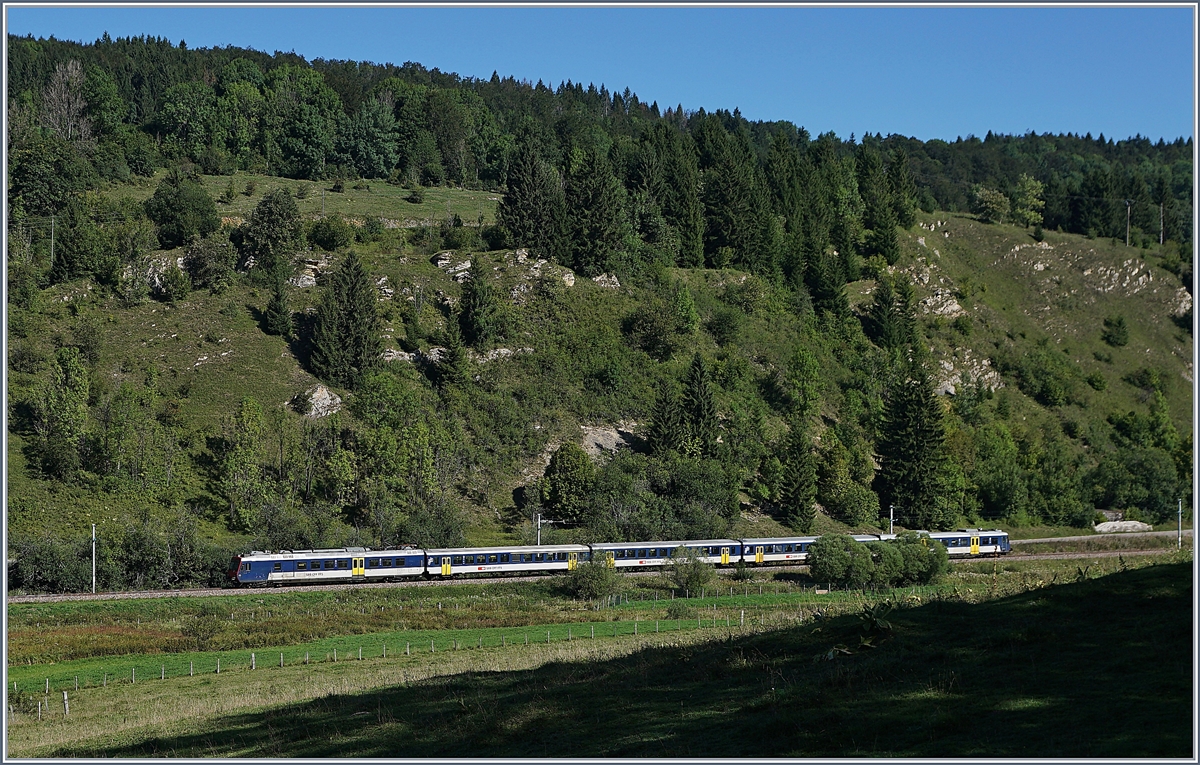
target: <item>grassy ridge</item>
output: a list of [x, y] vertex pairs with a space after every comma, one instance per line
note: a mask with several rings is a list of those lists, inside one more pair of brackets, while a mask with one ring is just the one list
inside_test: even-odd
[[[408, 757], [499, 756], [688, 757], [807, 756], [1182, 757], [1190, 755], [1192, 671], [1178, 660], [1190, 655], [1193, 588], [1191, 561], [1144, 567], [974, 603], [946, 597], [890, 614], [890, 628], [875, 631], [871, 648], [860, 646], [864, 622], [850, 614], [752, 634], [727, 634], [706, 642], [638, 638], [647, 645], [588, 640], [554, 644], [538, 657], [514, 649], [432, 653], [420, 672], [414, 663], [401, 676], [377, 662], [351, 662], [174, 680], [227, 700], [227, 704], [193, 701], [208, 711], [182, 723], [163, 717], [157, 723], [101, 729], [81, 711], [79, 720], [37, 722], [25, 714], [9, 726], [10, 753], [20, 756], [171, 756]], [[132, 698], [136, 685], [107, 690], [126, 715], [154, 717]], [[253, 694], [266, 694], [268, 682], [280, 694], [308, 695], [294, 702], [253, 703]], [[100, 700], [94, 690], [79, 694], [82, 711]]]

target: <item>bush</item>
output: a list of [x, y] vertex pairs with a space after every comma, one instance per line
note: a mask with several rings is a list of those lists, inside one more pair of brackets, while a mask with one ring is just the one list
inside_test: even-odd
[[889, 544], [895, 545], [903, 560], [900, 578], [894, 583], [899, 585], [926, 584], [947, 571], [949, 567], [949, 561], [946, 549], [942, 543], [919, 535], [915, 532], [904, 532]]
[[199, 183], [173, 174], [165, 179], [145, 205], [146, 216], [156, 224], [160, 244], [166, 249], [175, 248], [190, 240], [194, 236], [206, 236], [219, 228], [220, 220], [215, 203]]
[[624, 576], [614, 568], [610, 568], [603, 559], [585, 561], [565, 577], [564, 584], [566, 591], [573, 597], [589, 600], [597, 600], [621, 592], [625, 587]]
[[1102, 332], [1102, 338], [1104, 342], [1113, 347], [1122, 347], [1128, 344], [1129, 338], [1129, 331], [1126, 321], [1122, 315], [1119, 315], [1111, 317], [1105, 318], [1103, 322], [1104, 329]]
[[689, 592], [698, 592], [707, 587], [711, 587], [716, 579], [716, 572], [712, 565], [704, 561], [697, 551], [689, 548], [681, 547], [674, 551], [670, 564], [669, 576], [676, 587]]
[[327, 251], [334, 251], [349, 246], [355, 239], [355, 228], [343, 220], [340, 216], [335, 215], [320, 219], [314, 222], [308, 236], [309, 241]]
[[860, 586], [871, 580], [874, 566], [870, 552], [865, 546], [842, 534], [824, 535], [810, 546], [808, 560], [810, 567], [810, 573], [814, 581]]
[[718, 346], [725, 346], [736, 342], [741, 329], [744, 314], [737, 309], [721, 307], [715, 310], [706, 324], [706, 328]]

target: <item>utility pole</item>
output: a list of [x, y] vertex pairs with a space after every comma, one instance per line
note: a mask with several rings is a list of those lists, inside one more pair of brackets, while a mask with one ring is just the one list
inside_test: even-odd
[[536, 543], [539, 547], [541, 544], [541, 530], [542, 524], [552, 524], [557, 523], [557, 521], [549, 520], [545, 520], [541, 512], [535, 514], [535, 520], [537, 531], [537, 539]]
[[893, 533], [894, 515], [894, 505], [889, 505], [889, 535]]
[[95, 524], [92, 524], [92, 592], [94, 595], [96, 592], [96, 534], [95, 530], [96, 528]]
[[1177, 549], [1182, 549], [1182, 498], [1179, 499], [1178, 518], [1178, 526]]
[[52, 268], [54, 267], [55, 251], [55, 216], [52, 216], [51, 221], [52, 224], [51, 231], [50, 263]]
[[1127, 207], [1127, 221], [1125, 243], [1128, 248], [1129, 244], [1130, 216], [1132, 200], [1127, 199], [1125, 200]]
[[1160, 242], [1159, 240], [1160, 247], [1164, 242], [1164, 227], [1165, 222], [1164, 209], [1164, 203], [1160, 200]]

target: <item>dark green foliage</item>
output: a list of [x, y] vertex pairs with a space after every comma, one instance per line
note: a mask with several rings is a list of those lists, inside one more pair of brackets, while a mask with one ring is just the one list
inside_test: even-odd
[[1104, 329], [1101, 336], [1104, 342], [1114, 347], [1123, 347], [1128, 344], [1129, 336], [1129, 331], [1125, 318], [1121, 315], [1104, 318]]
[[662, 457], [673, 451], [681, 451], [687, 440], [687, 430], [680, 404], [678, 393], [672, 384], [664, 383], [660, 387], [650, 418], [650, 424], [647, 435], [650, 451], [655, 457]]
[[624, 577], [617, 569], [608, 567], [604, 560], [596, 559], [580, 563], [574, 570], [568, 573], [564, 580], [564, 589], [573, 597], [588, 600], [598, 600], [621, 592], [625, 587]]
[[237, 253], [229, 240], [219, 236], [201, 238], [195, 238], [190, 242], [184, 256], [184, 267], [191, 278], [193, 287], [209, 289], [212, 294], [221, 294], [234, 280]]
[[561, 445], [553, 454], [543, 479], [543, 501], [552, 518], [570, 523], [577, 523], [582, 520], [585, 505], [595, 479], [595, 469], [585, 451], [572, 441]]
[[500, 306], [493, 287], [489, 284], [489, 272], [482, 264], [478, 256], [472, 259], [467, 281], [464, 285], [459, 319], [463, 338], [466, 343], [479, 350], [484, 350], [500, 335]]
[[255, 207], [249, 219], [232, 234], [231, 238], [244, 261], [253, 260], [257, 272], [267, 278], [274, 274], [277, 267], [290, 267], [293, 254], [300, 247], [302, 230], [298, 208], [292, 195], [282, 188], [268, 192]]
[[1017, 358], [1010, 352], [1002, 352], [997, 358], [999, 370], [1015, 376], [1021, 391], [1034, 398], [1040, 403], [1047, 406], [1061, 406], [1079, 400], [1078, 382], [1082, 376], [1080, 371], [1067, 355], [1053, 348], [1046, 342], [1040, 342]]
[[895, 263], [900, 253], [896, 229], [897, 223], [896, 206], [882, 159], [876, 147], [864, 141], [857, 154], [858, 189], [864, 205], [863, 222], [866, 233], [864, 254], [882, 256], [890, 266]]
[[307, 237], [310, 242], [327, 251], [336, 251], [348, 246], [355, 240], [355, 228], [337, 215], [332, 215], [318, 220], [313, 223]]
[[163, 247], [168, 249], [180, 246], [195, 236], [205, 237], [220, 227], [220, 218], [213, 200], [199, 183], [178, 175], [170, 175], [161, 182], [154, 194], [145, 204], [146, 215], [157, 227], [159, 240]]
[[1087, 477], [1092, 502], [1098, 508], [1126, 510], [1126, 517], [1133, 519], [1131, 511], [1137, 511], [1146, 522], [1161, 523], [1174, 515], [1178, 499], [1182, 498], [1187, 488], [1181, 485], [1175, 465], [1169, 453], [1160, 448], [1131, 446], [1121, 449], [1104, 457]]
[[867, 334], [880, 347], [892, 351], [903, 349], [916, 340], [915, 300], [911, 283], [906, 276], [900, 274], [895, 281], [886, 273], [882, 273], [877, 280], [877, 285], [864, 323]]
[[883, 509], [895, 504], [898, 515], [906, 526], [930, 529], [947, 528], [953, 521], [939, 500], [943, 499], [939, 478], [945, 456], [943, 448], [944, 432], [942, 405], [933, 394], [932, 384], [923, 363], [919, 357], [904, 365], [895, 381], [890, 386], [885, 404], [884, 419], [876, 449], [881, 467], [873, 483]]
[[497, 211], [497, 219], [507, 232], [512, 246], [528, 248], [534, 256], [564, 263], [570, 263], [567, 246], [565, 204], [557, 172], [543, 160], [531, 136], [527, 135], [517, 142], [516, 152], [509, 166], [507, 181], [507, 192]]
[[815, 502], [817, 491], [816, 463], [809, 434], [801, 422], [796, 422], [789, 433], [783, 460], [783, 471], [780, 490], [780, 505], [786, 524], [799, 533], [811, 533], [816, 515]]
[[918, 191], [909, 166], [908, 155], [902, 146], [896, 146], [891, 152], [891, 161], [887, 170], [888, 185], [892, 200], [892, 204], [897, 223], [901, 228], [910, 229], [915, 223]]
[[980, 220], [986, 223], [1003, 223], [1009, 217], [1010, 203], [1008, 198], [1003, 192], [982, 186], [977, 186], [974, 191], [974, 195], [972, 211], [977, 214]]
[[191, 280], [185, 272], [173, 263], [168, 263], [159, 277], [155, 291], [157, 297], [165, 301], [173, 303], [186, 297], [191, 288]]
[[718, 307], [706, 323], [705, 327], [719, 347], [735, 344], [739, 334], [744, 317], [743, 313], [735, 308], [727, 307]]
[[574, 158], [566, 175], [564, 194], [571, 268], [584, 276], [594, 276], [614, 270], [620, 261], [627, 230], [625, 215], [624, 189], [614, 174], [606, 156], [594, 147], [590, 147]]
[[680, 547], [673, 551], [670, 563], [669, 575], [674, 586], [688, 594], [700, 595], [705, 587], [711, 587], [716, 581], [715, 569], [694, 550], [690, 548]]
[[467, 382], [469, 375], [469, 360], [466, 347], [463, 341], [461, 330], [461, 320], [456, 316], [451, 316], [447, 323], [445, 343], [445, 350], [437, 365], [438, 383], [444, 386], [457, 386]]
[[690, 440], [689, 450], [693, 450], [700, 456], [710, 457], [715, 454], [718, 427], [717, 414], [708, 367], [703, 358], [698, 353], [693, 356], [684, 384], [683, 407], [686, 425]]
[[899, 578], [892, 581], [892, 585], [904, 586], [930, 583], [949, 570], [949, 559], [947, 551], [942, 543], [917, 534], [911, 530], [899, 534], [895, 540], [887, 542], [898, 550], [903, 560]]
[[329, 281], [323, 289], [317, 312], [310, 361], [314, 374], [321, 378], [342, 386], [353, 388], [361, 377], [378, 364], [382, 350], [376, 288], [369, 273], [355, 254], [350, 251], [330, 274]]
[[283, 274], [279, 273], [273, 281], [271, 298], [266, 307], [264, 314], [265, 328], [268, 334], [277, 335], [287, 340], [291, 338], [293, 327], [292, 313], [289, 305], [288, 298], [287, 282]]
[[844, 534], [827, 534], [810, 544], [808, 556], [811, 577], [817, 582], [854, 586], [862, 586], [871, 581], [874, 565], [870, 549]]

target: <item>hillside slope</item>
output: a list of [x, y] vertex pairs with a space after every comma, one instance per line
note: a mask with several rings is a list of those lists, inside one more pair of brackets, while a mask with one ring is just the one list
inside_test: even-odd
[[[709, 363], [722, 437], [725, 479], [702, 466], [685, 489], [703, 495], [707, 481], [734, 481], [735, 503], [673, 528], [761, 534], [779, 532], [777, 455], [787, 432], [796, 349], [806, 348], [820, 367], [820, 405], [814, 433], [822, 483], [848, 458], [860, 483], [880, 417], [886, 362], [857, 329], [814, 315], [806, 296], [734, 270], [652, 268], [633, 276], [585, 278], [516, 249], [477, 254], [499, 298], [502, 334], [493, 347], [471, 355], [473, 381], [451, 395], [435, 385], [448, 317], [461, 298], [473, 247], [443, 248], [454, 230], [421, 223], [400, 188], [364, 189], [356, 200], [333, 194], [346, 215], [394, 221], [379, 238], [352, 246], [368, 265], [379, 289], [385, 368], [408, 401], [401, 448], [426, 437], [440, 494], [419, 500], [435, 520], [450, 512], [467, 543], [530, 539], [530, 487], [560, 443], [598, 441], [642, 451], [657, 390], [681, 383], [696, 352]], [[289, 297], [302, 333], [291, 344], [264, 332], [263, 314], [271, 292], [241, 280], [219, 295], [196, 289], [175, 302], [146, 301], [131, 305], [89, 280], [44, 289], [35, 310], [10, 313], [9, 530], [17, 540], [52, 536], [78, 539], [95, 521], [109, 540], [134, 539], [132, 527], [162, 522], [232, 550], [253, 543], [281, 546], [289, 522], [295, 539], [337, 544], [420, 541], [411, 496], [386, 510], [370, 505], [362, 419], [344, 410], [334, 419], [302, 417], [289, 407], [320, 383], [308, 367], [304, 328], [320, 299], [320, 287], [298, 279]], [[1013, 514], [996, 511], [1005, 495], [988, 476], [1016, 469], [1033, 482], [1042, 452], [1061, 451], [1089, 504], [1104, 495], [1088, 483], [1103, 455], [1123, 447], [1152, 412], [1157, 391], [1182, 442], [1190, 449], [1193, 370], [1190, 297], [1154, 251], [1050, 231], [1040, 243], [1020, 227], [984, 224], [964, 214], [918, 214], [918, 225], [900, 234], [902, 257], [891, 270], [911, 277], [950, 433], [947, 444], [969, 483], [961, 521], [1037, 522], [1037, 504]], [[126, 467], [108, 475], [86, 470], [71, 482], [51, 481], [36, 468], [36, 404], [59, 346], [90, 349], [88, 430], [94, 440], [121, 390], [140, 396]], [[266, 481], [289, 487], [262, 506], [276, 528], [232, 525], [220, 471], [231, 417], [248, 396], [266, 413], [255, 456]], [[429, 218], [461, 209], [466, 220], [492, 221], [496, 196], [440, 189]], [[629, 482], [629, 490], [673, 496], [645, 465], [631, 463], [604, 475]], [[868, 278], [846, 286], [856, 313], [866, 313], [877, 282]], [[1124, 316], [1128, 341], [1118, 347], [1103, 341], [1104, 320]], [[308, 254], [309, 273], [323, 274], [341, 257], [316, 250]], [[353, 456], [347, 478], [329, 471], [338, 451]], [[319, 217], [320, 193], [309, 193], [300, 208], [309, 219]], [[245, 215], [253, 200], [240, 198], [221, 214]], [[606, 526], [632, 533], [614, 508]], [[297, 183], [256, 176], [259, 189]], [[817, 529], [847, 527], [822, 514]], [[355, 394], [333, 386], [332, 392], [349, 404]], [[550, 529], [543, 538], [568, 538], [573, 532]], [[182, 251], [159, 252], [154, 257], [169, 261]], [[214, 190], [229, 179], [205, 177]], [[1138, 498], [1120, 500], [1136, 512]]]

